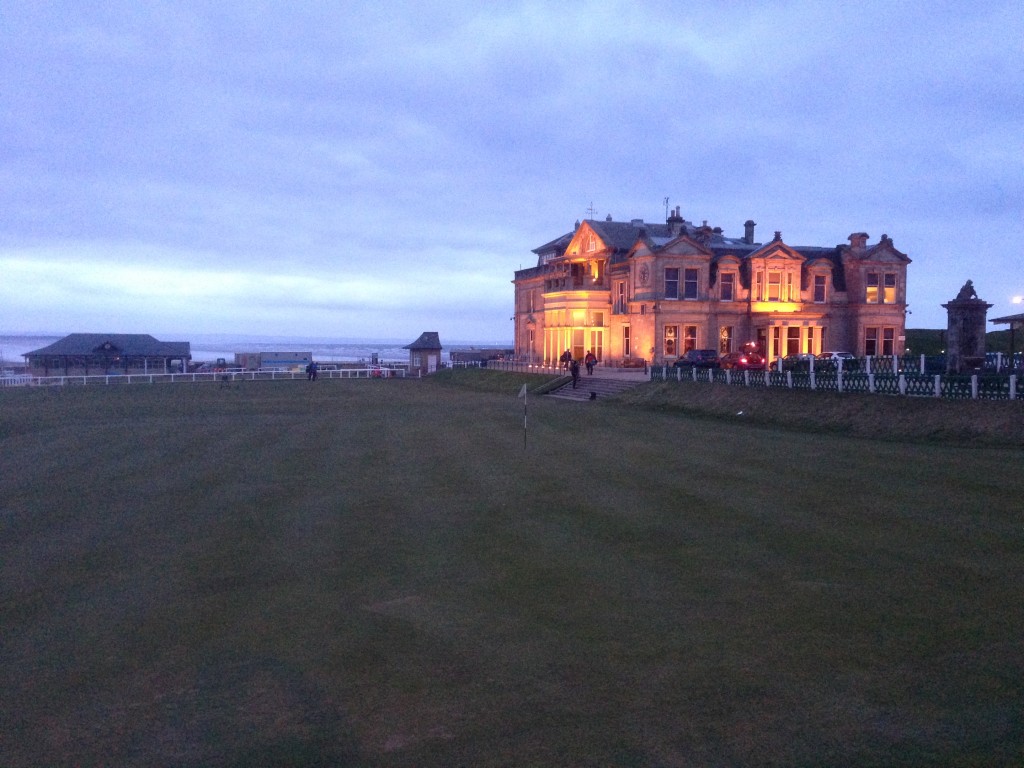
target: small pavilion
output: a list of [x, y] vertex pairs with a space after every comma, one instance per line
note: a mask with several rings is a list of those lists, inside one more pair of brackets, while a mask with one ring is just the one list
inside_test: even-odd
[[434, 373], [440, 366], [442, 348], [438, 332], [423, 332], [416, 341], [402, 348], [410, 350], [409, 371], [410, 375], [422, 375]]

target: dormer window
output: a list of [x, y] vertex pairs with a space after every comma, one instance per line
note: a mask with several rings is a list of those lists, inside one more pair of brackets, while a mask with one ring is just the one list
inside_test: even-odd
[[827, 279], [826, 275], [814, 275], [813, 298], [813, 303], [825, 303], [826, 299], [826, 283]]
[[733, 301], [735, 294], [735, 273], [730, 272], [726, 272], [719, 275], [720, 287], [720, 300], [725, 301]]

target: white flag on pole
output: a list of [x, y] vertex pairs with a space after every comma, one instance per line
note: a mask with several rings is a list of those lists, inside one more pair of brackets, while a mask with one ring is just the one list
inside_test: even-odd
[[527, 395], [527, 385], [525, 384], [524, 383], [517, 397], [518, 398], [525, 398]]

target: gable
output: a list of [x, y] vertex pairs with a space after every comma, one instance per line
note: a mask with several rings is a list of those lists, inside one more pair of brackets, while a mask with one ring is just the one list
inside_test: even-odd
[[785, 262], [789, 263], [794, 262], [802, 263], [805, 259], [800, 253], [781, 242], [772, 242], [766, 246], [750, 254], [746, 258], [749, 260], [766, 260], [770, 262]]
[[585, 256], [607, 250], [609, 246], [590, 225], [589, 222], [583, 222], [573, 237], [565, 251], [565, 256]]
[[862, 257], [862, 260], [894, 264], [907, 264], [911, 261], [906, 255], [895, 248], [891, 239], [887, 235], [883, 235], [879, 243], [868, 249]]
[[707, 248], [685, 236], [682, 236], [670, 242], [659, 250], [659, 255], [666, 256], [709, 256], [710, 252]]

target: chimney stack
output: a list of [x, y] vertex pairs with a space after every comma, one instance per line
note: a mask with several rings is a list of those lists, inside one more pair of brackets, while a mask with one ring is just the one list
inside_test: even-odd
[[861, 233], [852, 233], [848, 238], [851, 244], [851, 249], [855, 251], [863, 251], [866, 247], [866, 243], [869, 237], [867, 233], [859, 232]]
[[744, 225], [745, 230], [744, 241], [747, 244], [754, 244], [754, 231], [756, 224], [753, 220], [747, 220]]
[[667, 219], [666, 222], [673, 236], [677, 236], [680, 232], [684, 223], [680, 213], [680, 207], [676, 206]]

